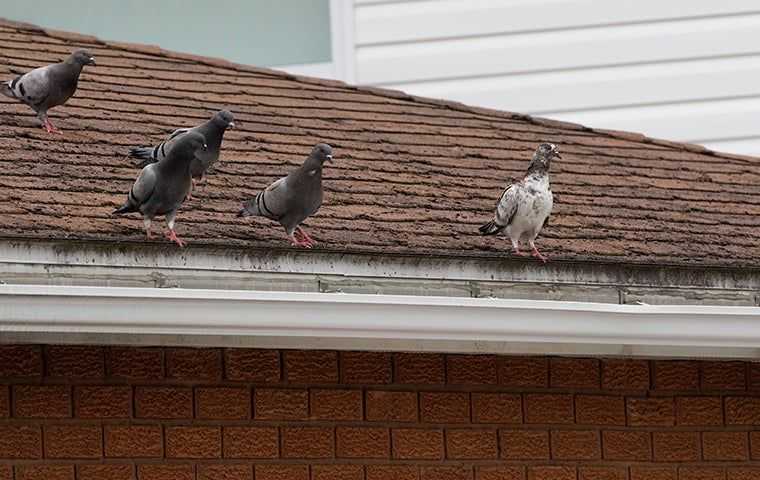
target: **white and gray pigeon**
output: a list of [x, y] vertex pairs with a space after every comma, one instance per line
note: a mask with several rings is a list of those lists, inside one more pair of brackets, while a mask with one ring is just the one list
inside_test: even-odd
[[205, 138], [200, 132], [189, 132], [176, 142], [171, 150], [161, 162], [150, 164], [143, 168], [128, 194], [127, 201], [112, 213], [119, 215], [134, 212], [142, 213], [147, 238], [152, 240], [151, 229], [151, 222], [156, 215], [165, 215], [168, 227], [166, 234], [167, 239], [176, 243], [182, 248], [186, 243], [178, 238], [174, 229], [174, 224], [177, 211], [186, 198], [191, 186], [191, 178], [190, 165], [198, 153], [205, 152], [208, 148]]
[[553, 157], [561, 158], [557, 148], [554, 144], [542, 143], [537, 148], [529, 165], [526, 175], [521, 181], [512, 183], [503, 192], [497, 203], [493, 220], [478, 228], [483, 235], [495, 235], [503, 231], [511, 239], [514, 255], [524, 255], [519, 248], [519, 241], [527, 242], [532, 251], [532, 255], [543, 262], [548, 261], [539, 251], [534, 243], [536, 238], [542, 229], [547, 223], [553, 206], [553, 195], [551, 191], [549, 176], [549, 168]]
[[326, 160], [332, 162], [332, 149], [330, 145], [320, 143], [315, 146], [302, 166], [293, 171], [285, 177], [279, 179], [268, 186], [254, 197], [243, 204], [243, 208], [238, 213], [238, 217], [255, 216], [262, 216], [277, 221], [283, 226], [292, 245], [307, 248], [311, 248], [315, 243], [300, 225], [305, 219], [317, 212], [321, 205], [323, 197], [322, 182], [322, 173], [323, 165]]
[[0, 85], [0, 93], [8, 97], [16, 99], [28, 105], [36, 112], [37, 116], [48, 133], [63, 133], [54, 127], [48, 118], [47, 111], [54, 107], [64, 104], [76, 91], [80, 74], [84, 65], [95, 65], [95, 59], [86, 50], [76, 50], [63, 62], [38, 68]]
[[196, 179], [202, 181], [206, 172], [219, 159], [220, 149], [225, 131], [235, 127], [233, 114], [226, 110], [221, 110], [205, 123], [192, 128], [177, 129], [164, 141], [154, 147], [141, 147], [131, 148], [129, 155], [138, 160], [134, 163], [141, 168], [151, 163], [159, 162], [167, 156], [176, 142], [189, 132], [199, 132], [205, 137], [208, 145], [208, 150], [198, 154], [191, 164], [191, 173], [194, 185]]

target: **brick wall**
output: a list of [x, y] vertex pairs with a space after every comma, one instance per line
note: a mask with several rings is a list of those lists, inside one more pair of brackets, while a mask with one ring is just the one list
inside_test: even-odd
[[731, 480], [760, 479], [760, 363], [622, 360], [315, 351], [41, 346], [0, 346], [0, 480], [161, 480], [165, 479], [264, 480]]

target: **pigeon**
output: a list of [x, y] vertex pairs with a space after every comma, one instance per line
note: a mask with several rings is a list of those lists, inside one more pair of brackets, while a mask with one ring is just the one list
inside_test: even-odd
[[196, 177], [202, 181], [207, 170], [218, 160], [223, 136], [226, 130], [235, 127], [233, 114], [226, 110], [220, 110], [209, 121], [192, 128], [177, 129], [163, 142], [154, 147], [138, 147], [130, 149], [129, 155], [138, 160], [134, 163], [141, 168], [151, 163], [160, 162], [170, 151], [175, 143], [187, 133], [192, 131], [201, 133], [206, 139], [208, 146], [208, 150], [198, 155], [191, 164], [191, 171], [194, 186]]
[[48, 118], [47, 111], [52, 108], [63, 104], [75, 93], [83, 66], [95, 64], [95, 59], [86, 50], [76, 50], [64, 62], [38, 68], [0, 85], [0, 93], [8, 97], [17, 99], [31, 107], [37, 114], [37, 116], [48, 133], [63, 133], [54, 127]]
[[143, 168], [128, 195], [127, 201], [112, 213], [118, 215], [134, 212], [139, 212], [143, 215], [145, 231], [148, 239], [152, 239], [151, 230], [151, 222], [156, 215], [165, 215], [168, 227], [165, 237], [183, 247], [186, 243], [178, 238], [174, 229], [174, 224], [177, 212], [189, 192], [191, 181], [190, 167], [193, 160], [199, 153], [204, 154], [209, 148], [203, 135], [198, 132], [188, 132], [176, 141], [171, 150], [161, 162], [150, 164]]
[[526, 175], [522, 180], [510, 184], [503, 192], [497, 203], [493, 220], [482, 225], [479, 229], [482, 235], [495, 235], [504, 230], [511, 240], [514, 254], [519, 255], [524, 255], [519, 248], [519, 241], [526, 241], [531, 248], [533, 256], [545, 263], [547, 259], [539, 251], [535, 245], [535, 239], [543, 227], [547, 224], [553, 205], [553, 196], [550, 185], [549, 176], [549, 168], [553, 157], [561, 158], [557, 148], [554, 144], [542, 143], [537, 148], [529, 165]]
[[323, 196], [322, 185], [322, 170], [325, 160], [332, 162], [332, 146], [321, 143], [312, 148], [311, 153], [302, 166], [293, 171], [285, 177], [279, 179], [268, 186], [254, 197], [243, 204], [243, 208], [238, 212], [238, 217], [255, 216], [262, 216], [277, 221], [284, 227], [289, 240], [293, 246], [311, 248], [316, 242], [306, 233], [300, 225], [306, 218], [317, 212], [321, 205]]

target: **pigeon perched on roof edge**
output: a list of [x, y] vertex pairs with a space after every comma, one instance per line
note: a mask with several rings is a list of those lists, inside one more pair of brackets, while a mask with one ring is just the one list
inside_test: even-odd
[[152, 163], [143, 168], [128, 194], [127, 201], [112, 213], [117, 215], [135, 212], [139, 212], [143, 215], [145, 231], [148, 239], [152, 239], [151, 230], [151, 222], [156, 215], [165, 215], [168, 227], [166, 236], [168, 240], [175, 242], [182, 248], [186, 243], [178, 238], [174, 229], [174, 224], [177, 211], [186, 198], [191, 186], [191, 176], [190, 167], [192, 162], [197, 156], [199, 150], [205, 152], [208, 148], [205, 138], [200, 132], [189, 132], [180, 137], [162, 161], [157, 163]]
[[185, 134], [192, 131], [201, 133], [205, 138], [208, 146], [208, 150], [198, 154], [191, 164], [191, 174], [193, 179], [197, 178], [202, 181], [206, 172], [219, 158], [223, 136], [226, 130], [234, 128], [234, 116], [230, 111], [222, 110], [213, 115], [211, 119], [193, 128], [184, 128], [175, 130], [166, 140], [154, 147], [136, 147], [130, 149], [129, 155], [138, 160], [134, 163], [141, 168], [151, 163], [159, 162], [168, 155], [174, 144]]
[[555, 144], [543, 143], [537, 147], [526, 174], [522, 180], [512, 183], [504, 190], [497, 203], [493, 220], [482, 225], [479, 229], [482, 235], [495, 235], [504, 230], [511, 241], [514, 255], [524, 255], [519, 248], [519, 241], [527, 241], [532, 250], [532, 255], [543, 262], [548, 261], [539, 251], [535, 245], [535, 239], [548, 221], [553, 205], [553, 198], [549, 178], [549, 170], [553, 156], [561, 158]]
[[279, 222], [285, 229], [287, 235], [293, 246], [311, 248], [315, 243], [300, 225], [305, 219], [317, 212], [321, 205], [323, 197], [322, 184], [322, 169], [325, 161], [332, 161], [332, 146], [321, 143], [315, 146], [302, 166], [293, 171], [285, 177], [279, 179], [268, 186], [253, 198], [244, 203], [238, 214], [239, 217], [254, 216], [262, 216]]
[[84, 65], [95, 65], [95, 59], [86, 50], [76, 50], [63, 62], [38, 68], [17, 77], [0, 85], [0, 93], [8, 97], [16, 99], [28, 105], [36, 112], [37, 116], [48, 133], [63, 133], [54, 127], [48, 118], [47, 111], [56, 106], [64, 104], [76, 91], [80, 74]]

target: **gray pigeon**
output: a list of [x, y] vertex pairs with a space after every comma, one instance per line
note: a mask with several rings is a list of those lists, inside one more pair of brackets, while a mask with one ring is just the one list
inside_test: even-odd
[[293, 171], [285, 177], [279, 179], [271, 184], [253, 198], [243, 204], [243, 208], [238, 213], [238, 217], [255, 216], [262, 216], [277, 221], [284, 227], [292, 245], [302, 247], [311, 248], [316, 242], [299, 226], [305, 219], [317, 212], [321, 205], [323, 196], [322, 185], [322, 170], [325, 160], [332, 161], [332, 147], [326, 144], [322, 143], [316, 145], [302, 166]]
[[519, 249], [519, 242], [523, 241], [528, 243], [532, 250], [532, 255], [543, 262], [548, 261], [537, 249], [534, 242], [542, 228], [547, 224], [553, 205], [553, 196], [550, 185], [549, 176], [549, 168], [553, 157], [561, 158], [555, 144], [543, 143], [538, 146], [529, 165], [527, 173], [521, 181], [512, 183], [503, 192], [497, 204], [493, 220], [483, 225], [479, 229], [482, 235], [494, 235], [504, 230], [511, 240], [513, 248], [513, 252], [517, 255], [524, 255]]
[[72, 53], [64, 62], [38, 68], [0, 85], [0, 93], [8, 97], [15, 98], [28, 105], [36, 112], [37, 116], [48, 133], [63, 133], [54, 127], [48, 118], [47, 111], [52, 108], [63, 104], [75, 93], [83, 66], [95, 64], [95, 60], [86, 50], [78, 50]]
[[205, 136], [208, 146], [208, 150], [198, 154], [191, 164], [191, 172], [193, 179], [197, 178], [202, 181], [205, 173], [219, 158], [221, 144], [225, 131], [235, 127], [233, 114], [226, 110], [220, 110], [209, 121], [192, 128], [177, 129], [163, 142], [154, 147], [138, 147], [130, 149], [129, 155], [138, 160], [134, 163], [141, 168], [151, 163], [160, 162], [171, 150], [176, 142], [189, 132], [198, 132]]
[[117, 215], [135, 212], [139, 212], [143, 215], [145, 231], [148, 239], [152, 239], [151, 230], [151, 222], [156, 215], [165, 215], [168, 227], [166, 235], [168, 240], [176, 242], [182, 248], [186, 243], [178, 238], [174, 229], [174, 224], [177, 211], [185, 199], [190, 189], [191, 183], [190, 164], [199, 152], [205, 152], [208, 148], [205, 138], [199, 132], [189, 132], [176, 142], [164, 160], [158, 163], [152, 163], [143, 168], [128, 195], [127, 201], [112, 213]]

